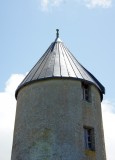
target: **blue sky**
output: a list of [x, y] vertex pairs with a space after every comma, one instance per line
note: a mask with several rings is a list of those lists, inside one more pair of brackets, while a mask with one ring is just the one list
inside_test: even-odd
[[[115, 1], [111, 0], [44, 0], [22, 0], [18, 1], [12, 0], [5, 0], [0, 2], [0, 54], [1, 58], [0, 69], [1, 76], [0, 81], [0, 96], [8, 93], [11, 97], [14, 93], [14, 89], [18, 84], [25, 74], [29, 71], [42, 55], [51, 43], [55, 38], [56, 28], [60, 28], [60, 38], [64, 43], [70, 50], [80, 63], [85, 67], [105, 86], [106, 90], [106, 94], [104, 97], [104, 105], [106, 109], [106, 114], [103, 114], [107, 121], [107, 115], [111, 113], [109, 116], [113, 117], [112, 121], [115, 120], [115, 91], [114, 87], [115, 77], [114, 71], [115, 63], [115, 9]], [[0, 114], [4, 113], [7, 118], [5, 111], [1, 109], [4, 105], [7, 110], [8, 105], [2, 101], [0, 101], [2, 107], [0, 108]], [[8, 140], [9, 146], [8, 152], [10, 153], [12, 138]], [[10, 104], [16, 105], [13, 98], [12, 103], [8, 101]], [[111, 111], [106, 108], [110, 105]], [[12, 109], [12, 112], [15, 113], [15, 109]], [[109, 157], [108, 160], [113, 160], [112, 158]], [[9, 134], [13, 135], [12, 134], [12, 129]], [[0, 155], [1, 158], [4, 155]], [[12, 114], [10, 112], [10, 117]], [[13, 117], [12, 124], [14, 120]], [[115, 138], [113, 141], [115, 142]], [[2, 144], [2, 140], [0, 144]], [[5, 158], [2, 159], [6, 160]]]
[[115, 24], [115, 19], [114, 21], [115, 13], [114, 2], [112, 1], [110, 6], [106, 6], [106, 8], [102, 5], [96, 5], [92, 8], [89, 8], [85, 5], [89, 2], [75, 0], [69, 1], [70, 0], [58, 1], [61, 3], [57, 6], [52, 2], [56, 1], [50, 0], [48, 5], [44, 10], [40, 0], [22, 0], [18, 1], [12, 0], [10, 1], [6, 0], [0, 2], [0, 43], [1, 65], [1, 78], [0, 89], [2, 90], [4, 87], [4, 83], [12, 73], [24, 73], [28, 71], [36, 62], [55, 38], [55, 29], [58, 28], [60, 29], [60, 37], [64, 42], [65, 44], [82, 64], [90, 71], [105, 85], [106, 89], [106, 93], [105, 97], [114, 100], [115, 90], [113, 89], [115, 78], [113, 71], [114, 63], [114, 57], [115, 47], [114, 43], [115, 31], [114, 32]]

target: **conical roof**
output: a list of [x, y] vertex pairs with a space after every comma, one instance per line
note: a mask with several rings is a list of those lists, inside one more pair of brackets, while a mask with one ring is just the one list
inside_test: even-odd
[[47, 79], [56, 78], [73, 78], [77, 80], [81, 80], [86, 81], [93, 84], [98, 87], [99, 91], [100, 89], [101, 96], [105, 93], [105, 89], [103, 85], [87, 70], [80, 64], [68, 49], [64, 44], [59, 38], [59, 34], [57, 31], [57, 36], [56, 40], [52, 43], [40, 59], [36, 64], [31, 70], [22, 82], [18, 87], [16, 91], [16, 98], [19, 90], [19, 89], [28, 84], [32, 83], [36, 81]]

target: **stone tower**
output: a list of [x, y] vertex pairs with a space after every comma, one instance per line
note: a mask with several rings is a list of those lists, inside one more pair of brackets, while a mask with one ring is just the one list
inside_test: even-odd
[[87, 70], [80, 64], [59, 38], [59, 32], [57, 29], [57, 35], [56, 39], [49, 47], [45, 53], [31, 70], [19, 86], [16, 91], [17, 106], [16, 115], [12, 153], [11, 160], [106, 160], [103, 130], [101, 110], [101, 103], [105, 90], [102, 84]]

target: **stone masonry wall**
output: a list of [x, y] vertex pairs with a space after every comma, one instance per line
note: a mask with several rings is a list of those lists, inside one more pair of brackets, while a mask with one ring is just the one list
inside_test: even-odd
[[[101, 108], [100, 95], [98, 90], [95, 86], [91, 85], [91, 96], [92, 102], [87, 102], [82, 100], [82, 89], [80, 81], [70, 80], [63, 80], [50, 80], [33, 83], [24, 87], [19, 91], [17, 101], [16, 121], [15, 122], [14, 136], [11, 160], [105, 160], [105, 151], [104, 146], [103, 133], [101, 113]], [[95, 131], [95, 140], [96, 150], [91, 152], [85, 150], [83, 126], [89, 126], [94, 127]]]

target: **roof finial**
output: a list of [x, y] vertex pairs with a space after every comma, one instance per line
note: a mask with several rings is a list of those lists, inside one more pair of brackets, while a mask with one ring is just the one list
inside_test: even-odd
[[59, 38], [59, 29], [56, 29], [56, 38]]

